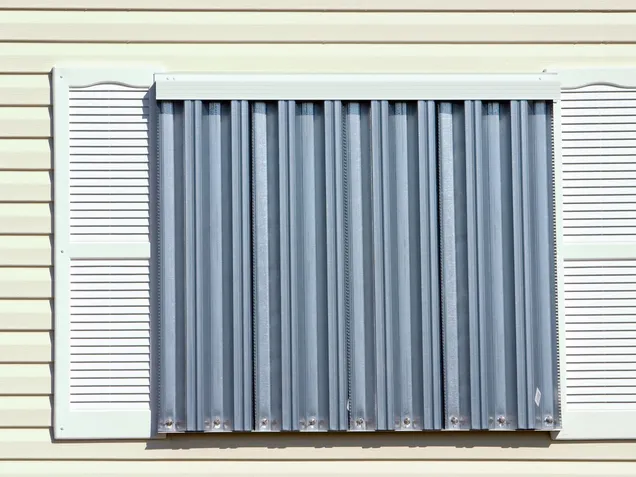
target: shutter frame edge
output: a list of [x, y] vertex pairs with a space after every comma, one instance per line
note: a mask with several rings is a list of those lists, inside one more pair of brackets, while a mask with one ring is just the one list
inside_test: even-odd
[[[564, 285], [566, 260], [615, 258], [617, 244], [619, 251], [629, 252], [631, 256], [621, 256], [625, 259], [636, 259], [636, 254], [631, 251], [635, 246], [624, 243], [580, 243], [564, 244], [563, 227], [563, 173], [561, 99], [555, 101], [554, 116], [554, 145], [555, 149], [554, 164], [557, 249], [557, 274], [558, 286], [557, 299], [559, 386], [561, 429], [550, 433], [554, 440], [626, 440], [636, 438], [636, 410], [601, 410], [595, 409], [585, 410], [573, 409], [568, 411], [567, 396], [566, 346]], [[555, 68], [545, 71], [556, 73], [561, 85], [562, 91], [572, 91], [589, 86], [604, 85], [620, 88], [636, 89], [636, 68], [563, 69]], [[585, 248], [599, 249], [603, 245], [614, 249], [606, 253], [607, 257], [590, 254], [585, 257]]]
[[[54, 310], [54, 331], [55, 343], [53, 357], [54, 388], [53, 393], [53, 434], [55, 439], [128, 439], [153, 437], [151, 415], [154, 411], [152, 399], [154, 376], [151, 375], [151, 396], [150, 409], [137, 411], [121, 410], [100, 410], [82, 411], [72, 410], [70, 404], [70, 269], [71, 255], [68, 250], [70, 243], [69, 205], [70, 199], [69, 170], [69, 90], [74, 87], [83, 87], [98, 83], [119, 83], [127, 86], [146, 87], [151, 91], [151, 101], [155, 74], [163, 71], [161, 67], [143, 66], [128, 68], [120, 65], [112, 68], [91, 68], [87, 67], [53, 68], [52, 75], [54, 194], [54, 234], [54, 266], [53, 270]], [[149, 162], [153, 161], [153, 146], [149, 150]], [[154, 106], [150, 103], [150, 117], [152, 120]], [[153, 134], [149, 129], [149, 137], [153, 145]]]

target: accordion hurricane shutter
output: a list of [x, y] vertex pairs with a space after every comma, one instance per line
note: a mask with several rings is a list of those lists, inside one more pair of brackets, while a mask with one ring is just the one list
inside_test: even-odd
[[270, 431], [476, 429], [553, 429], [558, 425], [553, 290], [551, 143], [551, 106], [544, 102], [518, 102], [272, 101], [164, 101], [160, 103], [161, 305], [161, 375], [159, 429], [164, 432], [252, 430]]

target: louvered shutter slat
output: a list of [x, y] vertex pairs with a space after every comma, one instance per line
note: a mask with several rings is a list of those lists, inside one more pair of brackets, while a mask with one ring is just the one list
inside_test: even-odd
[[[150, 315], [151, 311], [150, 200], [150, 144], [149, 127], [152, 110], [149, 88], [153, 80], [153, 71], [127, 72], [120, 77], [110, 72], [96, 80], [88, 81], [85, 73], [55, 71], [56, 203], [56, 379], [55, 434], [57, 438], [141, 438], [150, 436], [151, 336]], [[95, 72], [88, 75], [97, 77], [101, 73]]]

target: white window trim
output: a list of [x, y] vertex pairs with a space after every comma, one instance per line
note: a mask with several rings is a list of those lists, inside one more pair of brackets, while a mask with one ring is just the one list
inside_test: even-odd
[[155, 74], [157, 100], [163, 100], [423, 100], [552, 100], [560, 98], [560, 85], [555, 74], [481, 74], [477, 75], [455, 74], [169, 74]]
[[[53, 91], [54, 219], [54, 334], [55, 338], [54, 363], [55, 373], [53, 398], [54, 402], [54, 435], [56, 439], [110, 439], [147, 438], [152, 436], [151, 411], [82, 411], [72, 410], [70, 404], [70, 333], [69, 310], [70, 296], [69, 287], [64, 285], [69, 279], [71, 253], [66, 252], [69, 245], [69, 205], [70, 201], [68, 159], [69, 155], [69, 89], [73, 87], [84, 87], [102, 83], [115, 83], [131, 86], [152, 87], [155, 73], [163, 68], [142, 65], [131, 68], [121, 66], [112, 68], [72, 67], [54, 68], [52, 72]], [[112, 254], [112, 247], [105, 246], [103, 250], [104, 258]], [[101, 244], [86, 244], [94, 250]]]
[[[636, 258], [636, 243], [615, 243], [610, 251], [601, 244], [590, 243], [582, 244], [565, 244], [563, 239], [562, 202], [562, 176], [561, 101], [555, 101], [554, 112], [555, 190], [558, 292], [557, 297], [558, 323], [558, 360], [560, 364], [559, 383], [561, 410], [561, 430], [552, 432], [552, 438], [559, 440], [623, 440], [636, 438], [636, 411], [620, 410], [616, 411], [612, 410], [603, 411], [595, 410], [586, 411], [580, 410], [572, 411], [568, 410], [566, 385], [567, 381], [566, 360], [565, 305], [563, 295], [564, 271], [564, 262], [568, 259], [588, 258], [590, 249], [595, 248], [600, 251], [594, 254], [603, 259], [622, 258]], [[591, 85], [609, 85], [621, 88], [636, 88], [636, 68], [599, 68], [565, 69], [553, 68], [545, 70], [555, 74], [563, 90], [576, 89]]]

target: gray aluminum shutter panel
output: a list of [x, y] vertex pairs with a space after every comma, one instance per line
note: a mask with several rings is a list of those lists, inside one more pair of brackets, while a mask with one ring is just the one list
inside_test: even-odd
[[160, 310], [160, 363], [159, 432], [252, 430], [252, 369], [251, 344], [249, 150], [247, 102], [206, 103], [187, 101], [178, 103], [160, 102], [159, 202]]
[[[545, 103], [394, 103], [194, 102], [162, 103], [161, 126], [161, 381], [160, 432], [192, 430], [303, 430], [442, 429], [439, 279], [437, 233], [441, 229], [446, 413], [445, 428], [553, 428], [558, 424], [554, 333], [551, 160], [551, 108]], [[440, 147], [440, 185], [437, 181], [437, 143]], [[437, 188], [440, 192], [441, 226], [437, 220]], [[215, 174], [196, 174], [213, 164]], [[209, 341], [196, 330], [212, 331]]]
[[440, 429], [442, 424], [437, 233], [435, 126], [434, 102], [304, 103], [252, 103], [253, 189], [254, 212], [255, 428], [259, 430], [303, 430]]
[[444, 342], [446, 427], [452, 429], [554, 429], [558, 424], [555, 329], [555, 279], [553, 205], [551, 105], [544, 102], [481, 103], [477, 100], [461, 103], [439, 103], [439, 116], [442, 277], [442, 295]]

